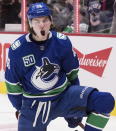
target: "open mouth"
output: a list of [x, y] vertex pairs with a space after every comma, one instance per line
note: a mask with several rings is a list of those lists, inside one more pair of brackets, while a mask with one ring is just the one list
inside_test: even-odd
[[46, 31], [42, 30], [40, 31], [42, 36], [45, 36], [45, 32]]

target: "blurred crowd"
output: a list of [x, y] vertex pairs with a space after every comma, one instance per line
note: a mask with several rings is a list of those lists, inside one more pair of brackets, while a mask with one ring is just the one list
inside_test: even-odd
[[27, 0], [27, 7], [30, 3], [34, 3], [38, 1], [40, 2], [44, 2], [47, 3], [50, 8], [52, 12], [54, 27], [54, 29], [60, 32], [73, 32], [72, 26], [73, 22], [73, 13], [74, 15], [73, 8], [73, 0]]
[[109, 33], [111, 28], [114, 12], [114, 7], [113, 9], [114, 1], [116, 0], [81, 0], [80, 7], [80, 30], [81, 32], [96, 33]]
[[21, 18], [18, 16], [21, 9], [21, 2], [20, 1], [22, 0], [0, 0], [0, 31], [4, 31], [5, 27], [5, 24], [12, 24], [21, 23]]
[[[112, 23], [114, 12], [114, 1], [116, 0], [80, 0], [79, 11], [80, 12], [79, 19], [80, 20], [79, 29], [80, 33], [109, 33], [111, 29], [112, 25]], [[56, 30], [61, 32], [70, 33], [74, 33], [74, 29], [73, 25], [74, 21], [74, 17], [73, 16], [75, 12], [74, 11], [73, 7], [74, 1], [72, 0], [40, 0], [38, 1], [43, 1], [47, 3], [50, 7], [53, 13], [53, 20], [55, 27]], [[38, 0], [28, 0], [28, 3], [33, 3], [37, 1]]]
[[[114, 12], [114, 1], [116, 0], [80, 0], [79, 11], [80, 15], [79, 16], [80, 23], [79, 25], [80, 33], [109, 33], [111, 29], [112, 25], [113, 18]], [[73, 0], [26, 0], [27, 6], [28, 9], [29, 4], [37, 2], [43, 2], [47, 3], [52, 11], [53, 21], [54, 25], [54, 29], [60, 32], [70, 33], [74, 33], [74, 29], [73, 25], [74, 21], [74, 16], [73, 18], [74, 13]], [[6, 24], [13, 23], [11, 24], [21, 23], [21, 1], [23, 0], [0, 0], [0, 31], [4, 30]]]

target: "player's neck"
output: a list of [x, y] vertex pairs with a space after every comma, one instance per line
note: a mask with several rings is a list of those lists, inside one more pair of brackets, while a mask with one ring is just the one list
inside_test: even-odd
[[41, 41], [35, 40], [32, 36], [32, 34], [29, 35], [30, 40], [34, 42], [34, 43], [41, 44], [45, 43], [47, 40]]
[[49, 34], [48, 34], [44, 36], [39, 36], [32, 34], [32, 38], [36, 41], [45, 41], [49, 38]]

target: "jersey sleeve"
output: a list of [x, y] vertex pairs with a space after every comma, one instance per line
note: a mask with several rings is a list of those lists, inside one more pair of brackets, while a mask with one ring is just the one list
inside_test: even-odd
[[11, 49], [9, 49], [9, 52], [7, 62], [5, 74], [5, 81], [7, 89], [8, 95], [8, 97], [14, 107], [18, 110], [20, 110], [22, 103], [22, 87], [20, 83], [20, 79], [18, 75], [16, 66], [16, 62], [14, 58], [13, 53]]
[[77, 55], [74, 51], [71, 43], [69, 39], [68, 38], [65, 44], [69, 45], [65, 48], [63, 62], [63, 68], [66, 73], [68, 80], [73, 84], [78, 84], [79, 86], [79, 83], [80, 85], [78, 76], [79, 68], [79, 63]]

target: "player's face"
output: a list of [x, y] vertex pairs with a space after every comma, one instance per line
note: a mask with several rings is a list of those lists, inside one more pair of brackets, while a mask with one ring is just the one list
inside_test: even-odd
[[[34, 31], [38, 37], [47, 37], [48, 34], [52, 23], [50, 20], [51, 19], [47, 16], [43, 16], [45, 17], [33, 18], [32, 21], [32, 26]], [[41, 32], [43, 32], [43, 36], [42, 33]]]

